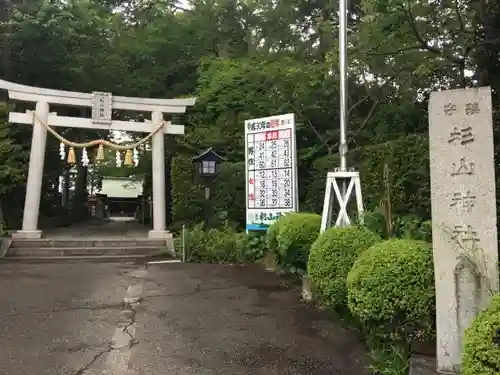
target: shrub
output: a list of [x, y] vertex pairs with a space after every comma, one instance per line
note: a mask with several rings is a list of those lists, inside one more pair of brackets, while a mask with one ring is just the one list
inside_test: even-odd
[[254, 262], [264, 257], [266, 250], [267, 246], [266, 241], [266, 236], [265, 232], [250, 232], [245, 237], [245, 251], [242, 258], [243, 262]]
[[411, 342], [418, 339], [428, 339], [434, 336], [435, 306], [434, 273], [432, 259], [432, 250], [428, 243], [421, 241], [397, 239], [392, 239], [372, 246], [358, 257], [349, 273], [347, 278], [348, 306], [352, 314], [358, 318], [368, 332], [378, 337]]
[[[408, 215], [400, 216], [394, 215], [392, 218], [391, 228], [392, 230], [391, 237], [426, 241], [431, 243], [432, 239], [432, 226], [430, 220], [424, 220], [414, 215]], [[363, 215], [364, 223], [363, 225], [373, 232], [376, 233], [385, 239], [389, 239], [388, 227], [385, 215], [378, 210], [374, 211], [366, 211]]]
[[393, 220], [393, 233], [395, 237], [408, 239], [419, 240], [430, 242], [432, 241], [432, 225], [430, 220], [424, 220], [414, 215], [407, 215], [400, 217], [395, 217]]
[[347, 275], [355, 260], [360, 252], [365, 250], [375, 243], [380, 241], [380, 237], [363, 227], [352, 226], [344, 228], [330, 228], [318, 237], [316, 241], [312, 244], [309, 256], [308, 269], [308, 273], [311, 278], [316, 296], [318, 300], [327, 306], [334, 308], [338, 308], [346, 305], [346, 299], [347, 295], [346, 286], [346, 281]]
[[319, 233], [321, 222], [321, 218], [318, 214], [304, 213], [291, 213], [280, 218], [278, 226], [276, 239], [277, 247], [278, 264], [282, 267], [284, 271], [292, 273], [302, 273], [306, 270], [307, 262], [310, 246], [316, 239]]
[[[412, 134], [405, 137], [378, 144], [355, 149], [348, 153], [348, 164], [355, 167], [359, 170], [362, 181], [364, 204], [368, 210], [376, 210], [379, 206], [381, 201], [387, 196], [383, 187], [385, 183], [384, 176], [384, 164], [388, 167], [390, 172], [388, 181], [391, 187], [391, 198], [392, 210], [395, 215], [405, 215], [411, 213], [423, 218], [430, 218], [430, 186], [428, 140], [427, 135]], [[305, 189], [307, 192], [303, 204], [309, 211], [321, 212], [325, 187], [324, 179], [313, 178], [315, 176], [325, 176], [333, 165], [338, 165], [338, 154], [318, 158], [314, 161], [310, 175], [310, 179]]]
[[471, 326], [465, 331], [463, 353], [462, 351], [461, 375], [495, 375], [500, 373], [500, 295], [496, 295], [493, 299], [488, 309], [480, 313], [473, 322]]
[[386, 219], [383, 213], [376, 211], [365, 211], [363, 214], [363, 226], [372, 232], [378, 234], [381, 238], [388, 239], [388, 233]]
[[277, 241], [277, 237], [281, 220], [286, 216], [282, 216], [268, 227], [267, 229], [266, 236], [266, 243], [268, 251], [277, 254], [277, 248], [278, 246]]
[[244, 263], [253, 262], [263, 255], [264, 250], [263, 246], [264, 240], [254, 235], [248, 235], [242, 232], [238, 232], [231, 228], [219, 229], [211, 229], [204, 232], [201, 228], [201, 224], [186, 232], [185, 237], [186, 257], [188, 262], [213, 263]]

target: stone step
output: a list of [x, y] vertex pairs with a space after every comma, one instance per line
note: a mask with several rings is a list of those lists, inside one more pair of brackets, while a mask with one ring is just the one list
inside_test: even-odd
[[88, 248], [92, 247], [97, 248], [109, 248], [116, 247], [120, 248], [137, 247], [166, 247], [166, 241], [153, 239], [143, 238], [135, 239], [131, 238], [127, 239], [98, 239], [94, 238], [84, 239], [67, 238], [49, 239], [45, 239], [13, 239], [10, 248], [31, 248], [35, 249], [48, 248], [75, 248], [79, 247]]
[[134, 256], [149, 257], [160, 254], [161, 252], [165, 251], [165, 247], [151, 246], [138, 246], [134, 247], [64, 247], [52, 248], [48, 247], [42, 248], [10, 248], [5, 255], [6, 258], [15, 257], [61, 257], [98, 256]]

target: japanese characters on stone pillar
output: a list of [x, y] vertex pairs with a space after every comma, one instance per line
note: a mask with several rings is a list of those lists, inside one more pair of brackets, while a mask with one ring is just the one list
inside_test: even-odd
[[491, 93], [489, 86], [481, 88], [432, 92], [429, 104], [429, 132], [433, 244], [436, 292], [437, 348], [437, 370], [443, 373], [455, 373], [459, 371], [463, 333], [481, 309], [488, 305], [492, 294], [498, 291], [498, 266], [496, 210]]

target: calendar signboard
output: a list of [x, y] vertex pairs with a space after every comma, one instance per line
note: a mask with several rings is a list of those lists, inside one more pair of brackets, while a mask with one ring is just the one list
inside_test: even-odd
[[277, 116], [255, 119], [245, 121], [246, 191], [246, 231], [253, 231], [266, 230], [268, 226], [284, 214], [298, 210], [297, 175], [295, 128], [294, 114], [287, 114]]

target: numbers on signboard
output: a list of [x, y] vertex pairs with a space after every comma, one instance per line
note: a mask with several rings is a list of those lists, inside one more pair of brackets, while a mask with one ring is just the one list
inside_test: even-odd
[[291, 185], [291, 180], [289, 179], [285, 179], [284, 182], [284, 186], [286, 187], [290, 187]]
[[260, 201], [259, 202], [261, 207], [265, 207], [265, 199], [260, 199]]
[[283, 143], [285, 147], [288, 147], [290, 145], [290, 141], [286, 139]]
[[285, 159], [284, 161], [284, 165], [285, 167], [289, 167], [290, 165], [290, 159]]
[[265, 168], [265, 163], [261, 161], [260, 163], [259, 161], [259, 168], [262, 168], [260, 169]]
[[264, 159], [265, 157], [265, 153], [264, 152], [260, 152], [259, 155], [259, 157], [260, 159]]
[[273, 170], [272, 172], [272, 176], [273, 178], [277, 178], [278, 176], [278, 171], [277, 170]]
[[285, 189], [284, 192], [284, 196], [286, 197], [290, 197], [291, 195], [291, 190], [289, 189]]
[[259, 174], [260, 178], [265, 178], [265, 171], [259, 171]]
[[261, 150], [259, 151], [264, 150], [265, 144], [261, 142], [261, 143], [258, 144], [258, 149]]
[[265, 198], [265, 191], [261, 190], [260, 191], [260, 198]]
[[277, 151], [272, 151], [271, 153], [271, 157], [276, 158], [277, 156]]
[[271, 146], [272, 148], [276, 148], [277, 146], [277, 142], [276, 141], [272, 141], [271, 144]]
[[276, 207], [278, 204], [278, 200], [276, 199], [272, 199], [272, 201], [271, 205], [274, 207]]
[[278, 186], [278, 181], [276, 180], [272, 180], [272, 186], [273, 188], [277, 188]]
[[265, 180], [261, 180], [260, 182], [260, 186], [261, 188], [265, 188], [266, 187], [265, 182]]
[[291, 175], [291, 173], [289, 169], [288, 169], [284, 171], [285, 177], [290, 177]]
[[271, 163], [271, 167], [276, 167], [277, 163], [277, 161], [276, 160], [272, 160]]
[[284, 155], [285, 157], [289, 157], [290, 153], [288, 149], [284, 151]]
[[287, 198], [287, 199], [284, 200], [284, 203], [285, 207], [290, 207], [291, 205], [291, 200]]
[[272, 192], [272, 196], [273, 198], [278, 197], [278, 191], [277, 189], [273, 189]]

